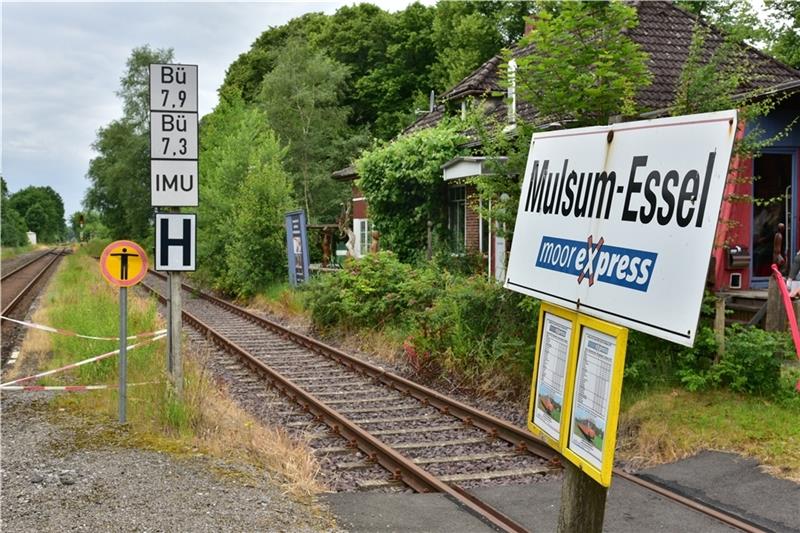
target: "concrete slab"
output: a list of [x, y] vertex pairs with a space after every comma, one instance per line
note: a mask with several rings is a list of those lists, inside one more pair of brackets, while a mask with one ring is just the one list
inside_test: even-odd
[[639, 473], [645, 478], [713, 506], [718, 507], [745, 520], [767, 527], [777, 532], [800, 532], [800, 485], [787, 480], [775, 478], [761, 471], [757, 462], [731, 453], [704, 451], [692, 457], [675, 463], [652, 468]]

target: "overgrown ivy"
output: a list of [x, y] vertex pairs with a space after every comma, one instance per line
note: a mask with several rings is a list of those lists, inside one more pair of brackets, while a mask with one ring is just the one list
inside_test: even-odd
[[456, 156], [465, 154], [467, 150], [462, 145], [466, 139], [462, 133], [463, 123], [453, 120], [444, 120], [435, 127], [402, 136], [389, 144], [380, 143], [365, 151], [356, 163], [359, 179], [357, 184], [368, 200], [371, 219], [376, 230], [380, 232], [382, 246], [391, 250], [403, 261], [411, 261], [426, 248], [428, 220], [432, 222], [434, 231], [441, 234], [446, 224], [446, 190], [442, 175], [442, 165]]

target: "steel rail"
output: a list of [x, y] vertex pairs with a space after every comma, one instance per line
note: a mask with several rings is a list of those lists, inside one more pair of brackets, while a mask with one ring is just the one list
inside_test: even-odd
[[[395, 375], [376, 365], [363, 361], [312, 338], [293, 331], [279, 324], [254, 314], [241, 307], [221, 299], [184, 283], [182, 288], [198, 296], [297, 343], [321, 355], [334, 359], [350, 369], [368, 376], [402, 393], [413, 397], [425, 404], [433, 406], [442, 412], [459, 418], [465, 423], [482, 429], [491, 435], [513, 444], [520, 450], [525, 450], [554, 464], [561, 464], [563, 456], [527, 431], [499, 418], [447, 397], [433, 390], [402, 377]], [[614, 475], [715, 519], [725, 524], [749, 533], [764, 533], [765, 531], [728, 513], [686, 497], [615, 467], [612, 471]], [[151, 269], [149, 273], [166, 280], [166, 276]]]
[[[58, 260], [63, 256], [63, 252], [61, 252], [54, 254], [53, 258], [39, 271], [23, 289], [19, 291], [17, 295], [2, 309], [2, 315], [7, 315], [22, 299], [31, 289]], [[42, 258], [43, 258], [48, 254], [43, 254], [36, 259], [36, 260], [26, 264], [24, 267], [28, 266]], [[21, 270], [20, 268], [9, 274], [9, 276]], [[6, 279], [7, 276], [2, 279]]]
[[[242, 347], [230, 340], [184, 308], [182, 315], [186, 321], [223, 349], [237, 356], [249, 367], [270, 381], [275, 388], [302, 407], [304, 411], [314, 416], [315, 420], [325, 423], [332, 429], [333, 433], [346, 439], [350, 447], [358, 449], [365, 453], [370, 460], [379, 464], [392, 473], [393, 479], [403, 482], [418, 492], [440, 492], [493, 526], [507, 532], [521, 533], [529, 531], [524, 527], [487, 504], [471, 496], [465, 496], [464, 492], [447, 484], [372, 435], [343, 415], [330, 408], [326, 404], [285, 377]], [[141, 284], [154, 295], [166, 305], [167, 299], [147, 283]]]
[[56, 248], [51, 248], [38, 255], [29, 261], [21, 265], [10, 272], [4, 274], [0, 277], [0, 281], [4, 281], [8, 278], [12, 276], [43, 258], [47, 255], [56, 251]]

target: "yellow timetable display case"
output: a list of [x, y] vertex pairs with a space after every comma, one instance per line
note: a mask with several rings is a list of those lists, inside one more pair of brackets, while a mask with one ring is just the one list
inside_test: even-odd
[[628, 332], [626, 328], [542, 302], [540, 312], [527, 425], [529, 429], [603, 486], [610, 487]]

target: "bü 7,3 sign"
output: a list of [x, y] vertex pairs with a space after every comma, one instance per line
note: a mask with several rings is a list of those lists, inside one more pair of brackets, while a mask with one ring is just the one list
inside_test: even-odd
[[736, 110], [534, 134], [524, 175], [505, 287], [576, 311], [689, 346], [693, 343], [737, 122]]

